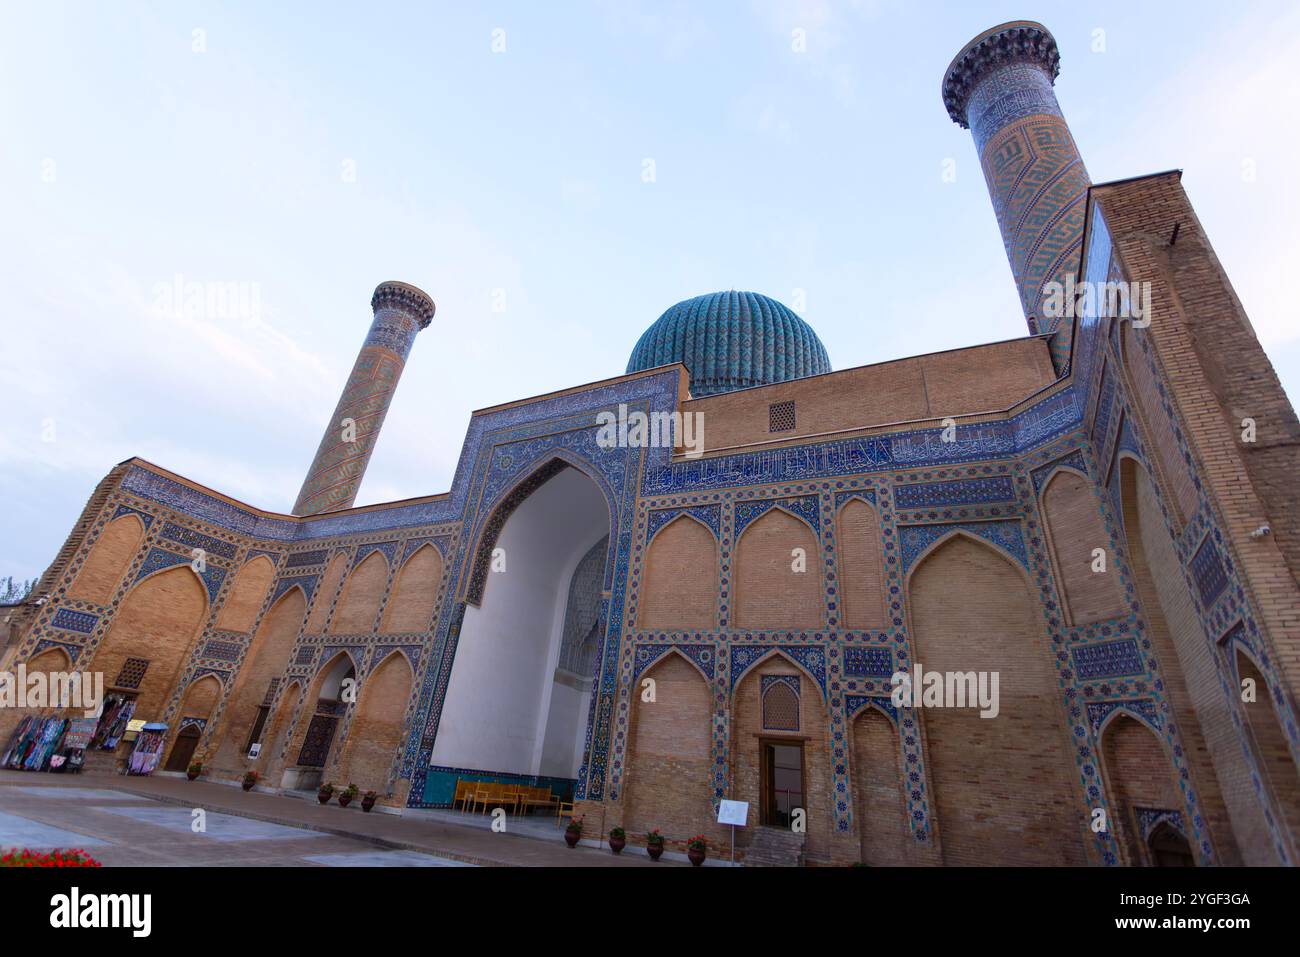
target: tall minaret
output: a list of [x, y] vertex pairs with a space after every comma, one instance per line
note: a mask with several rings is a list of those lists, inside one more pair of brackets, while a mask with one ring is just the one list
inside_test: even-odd
[[416, 333], [430, 325], [436, 308], [431, 298], [417, 287], [401, 282], [384, 282], [376, 288], [371, 301], [374, 319], [304, 482], [292, 514], [306, 516], [350, 507], [353, 503]]
[[1043, 25], [1029, 21], [1014, 21], [992, 28], [968, 43], [950, 64], [942, 84], [943, 101], [952, 120], [972, 132], [1025, 314], [1032, 333], [1058, 332], [1052, 350], [1059, 369], [1068, 350], [1069, 323], [1045, 316], [1042, 306], [1044, 284], [1077, 272], [1090, 180], [1052, 89], [1059, 70], [1059, 53], [1055, 39]]

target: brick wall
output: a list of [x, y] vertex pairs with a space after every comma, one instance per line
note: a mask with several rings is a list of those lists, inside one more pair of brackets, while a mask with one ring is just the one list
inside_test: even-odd
[[[645, 834], [655, 827], [661, 830], [673, 850], [684, 851], [684, 840], [702, 831], [715, 842], [725, 836], [712, 819], [710, 741], [711, 713], [709, 688], [703, 676], [681, 656], [671, 652], [641, 676], [655, 681], [655, 702], [642, 701], [640, 684], [634, 693], [621, 821], [604, 822], [611, 826], [619, 822], [626, 828], [630, 842], [643, 843]], [[590, 816], [584, 838], [599, 837], [607, 829]]]
[[855, 801], [854, 825], [859, 837], [861, 862], [874, 866], [903, 865], [913, 863], [912, 846], [914, 842], [908, 822], [903, 790], [904, 778], [900, 766], [900, 751], [898, 733], [890, 719], [874, 707], [866, 707], [853, 722], [852, 778]]
[[134, 558], [144, 535], [143, 525], [135, 515], [126, 515], [110, 523], [101, 534], [69, 590], [69, 597], [93, 602], [103, 605], [111, 600], [124, 573]]
[[1108, 790], [1113, 802], [1112, 810], [1113, 818], [1107, 823], [1115, 832], [1128, 866], [1143, 866], [1149, 863], [1149, 856], [1137, 831], [1134, 808], [1182, 810], [1184, 805], [1166, 753], [1161, 743], [1150, 729], [1127, 715], [1121, 715], [1107, 724], [1102, 741], [1102, 766]]
[[1164, 687], [1182, 737], [1192, 780], [1217, 851], [1227, 864], [1241, 862], [1224, 800], [1229, 789], [1245, 815], [1258, 816], [1248, 793], [1249, 780], [1230, 720], [1218, 691], [1214, 663], [1161, 515], [1155, 492], [1145, 471], [1132, 458], [1120, 460], [1123, 513], [1129, 560], [1152, 647], [1163, 675]]
[[1019, 571], [983, 544], [959, 535], [929, 554], [911, 576], [909, 600], [915, 660], [927, 671], [997, 671], [1000, 676], [1000, 715], [982, 720], [977, 709], [918, 709], [924, 734], [931, 802], [944, 864], [1083, 864], [1089, 861], [1087, 816], [1078, 794], [1071, 742], [1064, 723], [1052, 657], [1042, 625], [1042, 611]]
[[350, 634], [369, 633], [375, 630], [378, 611], [385, 591], [389, 568], [382, 552], [374, 551], [350, 575], [329, 628], [331, 633]]
[[318, 635], [323, 632], [331, 604], [347, 569], [348, 556], [341, 552], [334, 555], [329, 564], [315, 593], [308, 620], [304, 628], [304, 634]]
[[[732, 704], [732, 736], [731, 740], [732, 798], [750, 802], [750, 826], [737, 833], [737, 848], [747, 847], [753, 838], [755, 826], [760, 826], [762, 753], [762, 742], [802, 744], [804, 803], [806, 813], [805, 856], [809, 863], [843, 863], [857, 859], [857, 850], [842, 840], [835, 840], [833, 805], [834, 795], [830, 763], [828, 721], [820, 687], [806, 674], [783, 657], [773, 656], [752, 667], [736, 686]], [[800, 681], [799, 712], [800, 723], [798, 732], [765, 730], [762, 721], [762, 678], [769, 675], [796, 676]]]
[[[192, 683], [186, 690], [178, 713], [180, 717], [209, 718], [223, 694], [223, 686], [215, 676], [207, 675]], [[172, 740], [174, 744], [174, 734]]]
[[[213, 769], [216, 774], [241, 775], [247, 768], [245, 748], [260, 706], [264, 700], [272, 680], [283, 674], [305, 613], [306, 600], [300, 588], [291, 588], [268, 612], [254, 637], [243, 666], [237, 675], [235, 688], [222, 715], [220, 726], [215, 729], [216, 753]], [[263, 744], [268, 739], [264, 729]]]
[[[1293, 702], [1300, 687], [1300, 599], [1300, 498], [1295, 493], [1295, 476], [1300, 473], [1300, 424], [1175, 173], [1168, 173], [1094, 188], [1129, 280], [1152, 282], [1152, 322], [1147, 332], [1190, 442], [1198, 471], [1221, 514], [1231, 547], [1249, 582]], [[1253, 417], [1258, 431], [1256, 443], [1241, 442], [1241, 419]], [[1267, 522], [1274, 534], [1253, 540], [1250, 532]]]
[[413, 677], [405, 656], [395, 652], [362, 681], [356, 714], [348, 731], [348, 738], [337, 771], [338, 780], [343, 784], [356, 783], [362, 791], [373, 790], [386, 795], [389, 772], [400, 744]]
[[839, 594], [843, 611], [842, 626], [853, 629], [881, 628], [885, 626], [883, 582], [880, 539], [881, 531], [875, 511], [861, 499], [850, 499], [840, 510], [837, 522]]
[[275, 565], [266, 556], [260, 556], [248, 562], [239, 569], [234, 586], [225, 601], [217, 617], [215, 628], [244, 634], [251, 630], [262, 607], [275, 574]]
[[[823, 570], [818, 541], [808, 525], [787, 512], [774, 508], [755, 520], [743, 532], [737, 545], [733, 580], [735, 584], [735, 626], [739, 628], [784, 630], [823, 627], [825, 623]], [[795, 549], [803, 549], [803, 566], [796, 566]]]
[[128, 594], [91, 663], [90, 671], [103, 671], [106, 688], [114, 684], [127, 657], [146, 658], [150, 663], [138, 690], [136, 716], [151, 721], [161, 720], [163, 708], [174, 690], [180, 670], [186, 662], [208, 611], [207, 597], [198, 577], [186, 564], [153, 575]]
[[[710, 450], [915, 420], [1004, 410], [1050, 384], [1055, 378], [1045, 340], [1022, 339], [871, 365], [803, 379], [701, 398], [683, 403], [683, 414], [700, 413], [704, 416], [704, 443]], [[795, 401], [796, 428], [789, 432], [769, 433], [769, 406], [775, 402]]]
[[658, 532], [650, 545], [644, 564], [645, 568], [639, 602], [637, 627], [642, 630], [660, 629], [709, 630], [716, 628], [718, 621], [719, 565], [716, 541], [707, 527], [688, 516], [683, 516], [674, 520]]
[[384, 611], [379, 631], [395, 633], [423, 632], [429, 628], [443, 572], [443, 563], [439, 552], [431, 545], [424, 545], [406, 561], [398, 575], [391, 597]]
[[1136, 404], [1136, 415], [1144, 427], [1144, 434], [1150, 437], [1156, 463], [1152, 463], [1173, 493], [1169, 500], [1175, 511], [1177, 527], [1181, 528], [1200, 506], [1191, 473], [1179, 453], [1170, 417], [1165, 413], [1156, 378], [1144, 356], [1138, 338], [1147, 334], [1147, 330], [1134, 328], [1132, 322], [1122, 322], [1120, 333], [1123, 361], [1122, 366]]
[[1245, 653], [1238, 648], [1235, 652], [1236, 671], [1240, 682], [1247, 680], [1253, 683], [1254, 700], [1246, 702], [1244, 688], [1242, 704], [1255, 757], [1266, 778], [1266, 787], [1271, 791], [1281, 808], [1287, 826], [1293, 835], [1300, 835], [1300, 783], [1284, 730], [1279, 722], [1272, 697], [1267, 692], [1267, 684], [1258, 668]]
[[[1068, 619], [1072, 625], [1087, 624], [1123, 615], [1127, 612], [1119, 581], [1119, 570], [1109, 552], [1109, 538], [1104, 525], [1096, 495], [1086, 479], [1072, 471], [1060, 470], [1052, 478], [1043, 492], [1043, 510], [1050, 539], [1058, 582], [1068, 613]], [[1099, 572], [1093, 570], [1093, 551], [1096, 547], [1107, 550], [1105, 571]]]

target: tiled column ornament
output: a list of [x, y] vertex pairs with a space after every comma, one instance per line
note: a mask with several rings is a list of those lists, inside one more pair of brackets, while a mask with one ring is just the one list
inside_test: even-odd
[[945, 74], [942, 87], [943, 102], [954, 122], [972, 131], [1023, 308], [1033, 334], [1057, 332], [1051, 347], [1059, 371], [1067, 362], [1071, 322], [1044, 314], [1043, 284], [1077, 273], [1090, 181], [1052, 87], [1060, 69], [1057, 43], [1044, 25], [1018, 20], [995, 27], [972, 40], [955, 58]]
[[419, 288], [400, 282], [384, 282], [377, 287], [370, 302], [375, 317], [301, 489], [293, 513], [302, 516], [348, 508], [352, 506], [416, 333], [430, 325], [436, 309], [433, 300]]

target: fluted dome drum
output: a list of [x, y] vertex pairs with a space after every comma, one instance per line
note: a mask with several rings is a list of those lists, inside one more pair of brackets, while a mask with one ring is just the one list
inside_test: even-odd
[[689, 369], [691, 396], [698, 397], [810, 376], [832, 371], [823, 343], [807, 323], [786, 306], [766, 296], [750, 292], [729, 291], [694, 297], [670, 307], [641, 337], [634, 348], [626, 371], [630, 373], [680, 361]]

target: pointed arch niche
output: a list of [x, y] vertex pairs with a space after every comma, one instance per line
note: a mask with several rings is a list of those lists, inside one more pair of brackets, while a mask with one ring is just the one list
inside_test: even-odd
[[709, 684], [702, 673], [680, 653], [672, 650], [639, 677], [654, 680], [654, 701], [644, 701], [641, 694], [634, 695], [628, 736], [627, 769], [623, 787], [628, 832], [639, 837], [658, 827], [668, 840], [680, 841], [702, 832], [721, 831], [712, 821], [711, 709]]
[[808, 524], [783, 508], [773, 507], [747, 526], [736, 543], [734, 564], [735, 628], [766, 631], [787, 631], [822, 627], [825, 622], [824, 563], [816, 535]]
[[[454, 786], [454, 773], [437, 768], [464, 769], [509, 776], [552, 778], [561, 793], [575, 781], [582, 762], [592, 675], [572, 675], [563, 664], [585, 659], [579, 652], [565, 657], [565, 623], [574, 576], [593, 547], [610, 535], [610, 510], [603, 491], [584, 470], [552, 459], [504, 496], [485, 523], [476, 554], [488, 556], [481, 585], [469, 585], [466, 610], [455, 645], [449, 684], [432, 751], [432, 770], [426, 778], [426, 795]], [[601, 589], [605, 579], [605, 558], [599, 554], [592, 565]]]
[[241, 772], [245, 769], [247, 752], [253, 743], [263, 741], [263, 731], [278, 681], [286, 668], [306, 610], [306, 598], [301, 588], [295, 585], [284, 593], [263, 619], [236, 678], [236, 684], [223, 714], [218, 751], [214, 764], [219, 771]]
[[69, 598], [85, 600], [103, 605], [110, 601], [123, 575], [130, 565], [145, 535], [145, 527], [136, 515], [126, 514], [110, 522], [104, 529], [69, 591]]
[[879, 519], [874, 508], [861, 498], [852, 497], [840, 507], [837, 518], [839, 580], [838, 589], [843, 627], [858, 630], [883, 628], [886, 623]]
[[[127, 691], [136, 695], [135, 717], [151, 721], [161, 720], [163, 705], [175, 687], [178, 676], [208, 612], [208, 596], [201, 580], [188, 564], [181, 564], [153, 574], [139, 582], [125, 597], [103, 641], [96, 651], [90, 670], [103, 672], [106, 688]], [[138, 662], [147, 662], [141, 676]], [[135, 659], [131, 668], [125, 668], [129, 659]]]
[[384, 611], [379, 631], [385, 633], [420, 633], [429, 631], [443, 573], [443, 562], [441, 554], [433, 544], [429, 543], [419, 547], [402, 565], [392, 590], [392, 595]]
[[637, 613], [638, 630], [709, 631], [718, 628], [719, 568], [718, 545], [711, 531], [691, 515], [684, 513], [672, 520], [655, 534], [647, 549], [643, 565], [642, 582]]
[[959, 531], [939, 540], [912, 568], [907, 586], [915, 661], [927, 672], [997, 672], [999, 677], [999, 715], [982, 719], [978, 708], [920, 708], [915, 711], [924, 733], [932, 811], [945, 864], [986, 865], [990, 845], [998, 845], [1003, 863], [1069, 865], [1086, 864], [1087, 819], [1077, 784], [1073, 751], [1062, 711], [1053, 656], [1047, 642], [1040, 605], [1022, 568], [986, 542]]
[[[1076, 472], [1063, 468], [1057, 470], [1048, 481], [1042, 493], [1042, 506], [1052, 554], [1069, 625], [1086, 625], [1126, 614], [1118, 564], [1111, 553], [1110, 538], [1102, 519], [1099, 503], [1089, 480]], [[1100, 548], [1105, 552], [1105, 571], [1094, 571], [1094, 550]]]

